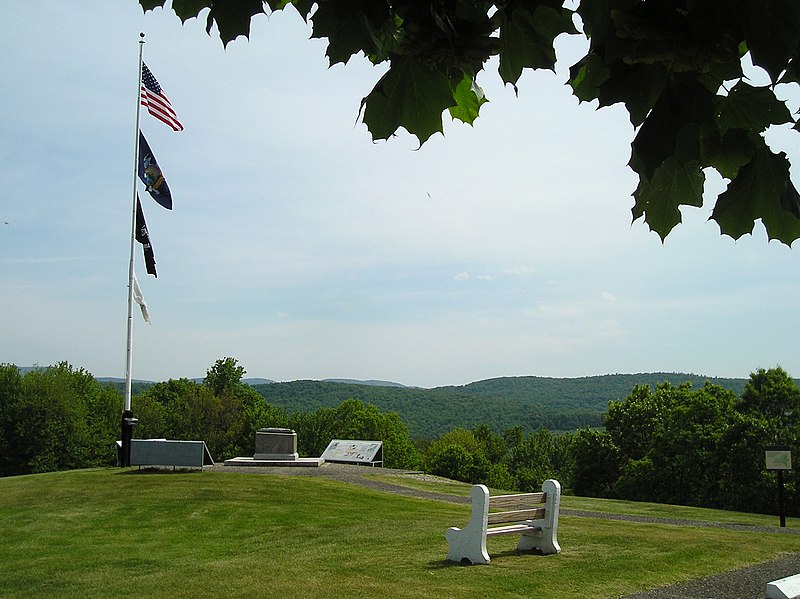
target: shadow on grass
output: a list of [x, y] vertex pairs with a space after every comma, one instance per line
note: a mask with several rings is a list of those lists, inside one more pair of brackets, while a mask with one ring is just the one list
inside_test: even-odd
[[143, 467], [143, 468], [123, 470], [116, 473], [118, 475], [136, 475], [159, 474], [177, 474], [198, 473], [202, 473], [203, 469], [196, 468], [164, 467]]
[[[519, 557], [521, 558], [534, 556], [535, 557], [549, 557], [537, 551], [522, 551], [514, 549], [504, 551], [490, 553], [490, 560], [497, 560], [510, 557]], [[455, 567], [469, 567], [474, 565], [466, 558], [464, 558], [459, 562], [453, 562], [445, 559], [441, 560], [435, 560], [428, 563], [430, 569], [442, 570]], [[490, 566], [491, 564], [474, 564], [477, 566]]]

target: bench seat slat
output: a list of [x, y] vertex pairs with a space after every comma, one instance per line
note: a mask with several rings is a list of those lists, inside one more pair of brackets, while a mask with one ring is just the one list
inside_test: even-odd
[[525, 524], [515, 524], [513, 525], [489, 528], [486, 533], [487, 537], [496, 535], [528, 533], [538, 533], [538, 537], [542, 535], [542, 531], [541, 527], [536, 527]]
[[487, 524], [491, 525], [494, 524], [510, 522], [518, 522], [526, 520], [533, 520], [545, 518], [545, 508], [534, 508], [532, 509], [526, 509], [502, 512], [494, 512], [488, 514]]
[[490, 509], [498, 509], [522, 507], [527, 507], [533, 505], [546, 503], [546, 493], [527, 493], [521, 494], [499, 496], [489, 497], [489, 503]]

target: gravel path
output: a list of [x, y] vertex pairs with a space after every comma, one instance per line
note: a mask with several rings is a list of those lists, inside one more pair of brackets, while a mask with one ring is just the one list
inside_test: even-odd
[[[715, 575], [625, 596], [617, 599], [764, 599], [767, 582], [800, 573], [800, 553], [794, 553], [781, 558]], [[327, 463], [319, 467], [250, 467], [217, 465], [204, 468], [212, 471], [269, 474], [320, 476], [396, 494], [462, 504], [469, 504], [469, 498], [460, 496], [418, 490], [377, 480], [365, 475], [379, 473], [383, 475], [429, 479], [441, 482], [447, 480], [408, 471], [385, 469], [375, 470], [360, 466]], [[574, 516], [690, 526], [726, 528], [736, 530], [790, 534], [800, 534], [800, 530], [777, 527], [763, 527], [615, 514], [562, 509], [563, 514]]]

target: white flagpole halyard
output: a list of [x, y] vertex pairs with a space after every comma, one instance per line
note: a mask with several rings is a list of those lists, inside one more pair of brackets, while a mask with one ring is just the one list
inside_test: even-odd
[[132, 435], [132, 429], [138, 421], [133, 417], [131, 408], [132, 372], [132, 348], [135, 260], [135, 244], [137, 201], [137, 183], [139, 159], [140, 116], [142, 74], [144, 33], [140, 33], [139, 49], [138, 72], [136, 92], [136, 107], [133, 180], [130, 252], [128, 278], [128, 302], [127, 325], [126, 360], [126, 373], [123, 408], [121, 422], [121, 430], [122, 434], [120, 463], [122, 467], [130, 466], [130, 450]]

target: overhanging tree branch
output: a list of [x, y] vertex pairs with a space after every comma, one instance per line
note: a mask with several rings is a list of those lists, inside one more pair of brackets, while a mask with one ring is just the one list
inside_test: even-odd
[[[225, 46], [240, 35], [249, 36], [251, 20], [260, 14], [291, 7], [312, 24], [312, 37], [328, 39], [327, 55], [333, 65], [360, 53], [374, 63], [388, 62], [389, 69], [362, 101], [362, 118], [374, 139], [388, 139], [402, 127], [423, 142], [443, 129], [443, 113], [472, 124], [486, 99], [475, 81], [490, 57], [499, 56], [499, 74], [503, 82], [515, 85], [525, 69], [555, 69], [554, 39], [561, 34], [584, 35], [589, 41], [589, 52], [571, 68], [569, 84], [582, 102], [597, 101], [599, 108], [622, 102], [637, 130], [629, 166], [640, 176], [632, 212], [634, 220], [641, 218], [664, 239], [681, 220], [681, 206], [702, 206], [704, 169], [713, 168], [729, 181], [728, 189], [718, 197], [711, 216], [724, 234], [737, 238], [752, 231], [756, 220], [761, 220], [769, 237], [789, 245], [800, 236], [800, 195], [792, 182], [787, 157], [770, 149], [763, 134], [772, 125], [800, 124], [773, 91], [779, 82], [797, 88], [800, 81], [800, 2], [788, 0], [581, 0], [574, 11], [559, 0], [244, 0], [173, 0], [171, 8], [184, 22], [206, 11], [207, 32], [216, 27]], [[758, 87], [747, 81], [742, 65], [745, 56], [769, 76], [770, 85]], [[164, 5], [166, 0], [138, 0], [145, 11]]]

